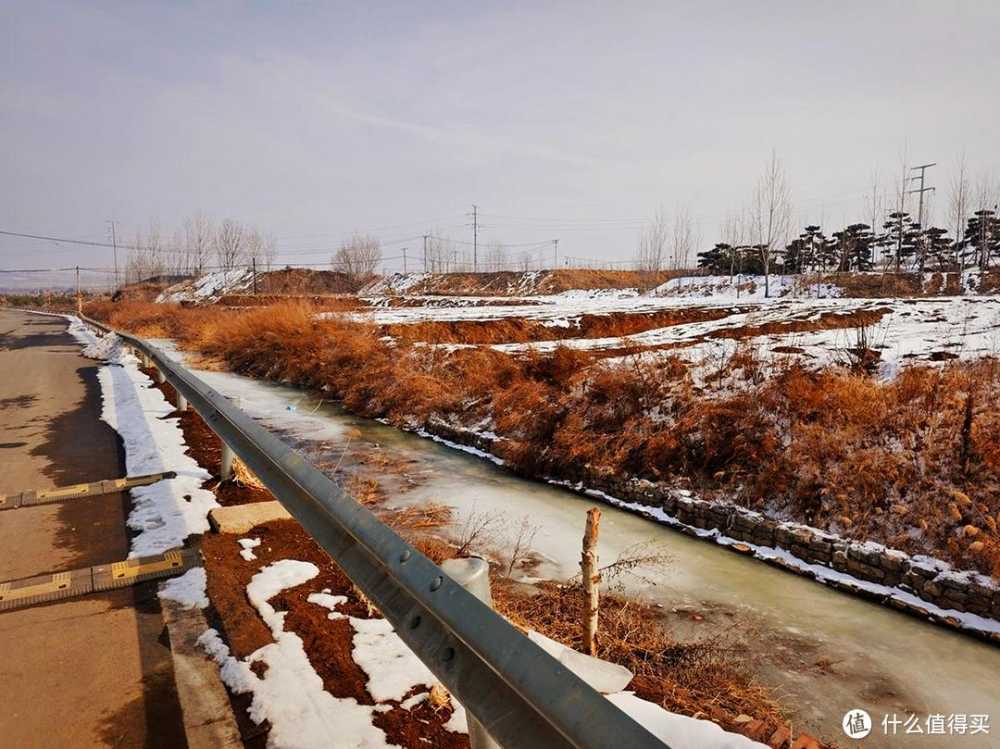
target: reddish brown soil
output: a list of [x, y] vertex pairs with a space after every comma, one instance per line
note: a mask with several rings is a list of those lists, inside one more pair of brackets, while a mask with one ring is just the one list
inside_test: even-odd
[[864, 327], [877, 324], [884, 316], [893, 310], [885, 307], [870, 309], [862, 309], [844, 313], [838, 312], [825, 312], [815, 319], [795, 319], [765, 323], [761, 325], [750, 325], [713, 331], [707, 334], [706, 338], [728, 338], [740, 340], [763, 335], [777, 335], [828, 330]]
[[291, 299], [305, 303], [315, 307], [317, 311], [346, 311], [359, 309], [365, 306], [356, 296], [343, 294], [327, 295], [260, 293], [256, 294], [230, 294], [220, 297], [217, 304], [224, 307], [258, 307], [267, 306]]
[[286, 268], [258, 274], [258, 292], [262, 294], [299, 295], [332, 294], [344, 294], [354, 292], [358, 287], [357, 282], [345, 273], [327, 270], [314, 270], [298, 268]]

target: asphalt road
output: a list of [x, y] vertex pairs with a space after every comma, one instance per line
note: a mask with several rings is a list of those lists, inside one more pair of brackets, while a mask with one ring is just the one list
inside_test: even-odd
[[[7, 749], [26, 747], [186, 747], [174, 679], [172, 658], [153, 582], [125, 589], [0, 613], [0, 744]], [[124, 476], [124, 458], [118, 434], [100, 419], [101, 399], [96, 363], [81, 356], [79, 346], [67, 332], [65, 320], [0, 308], [0, 495]], [[128, 554], [128, 495], [114, 494], [0, 512], [0, 581], [121, 560]]]

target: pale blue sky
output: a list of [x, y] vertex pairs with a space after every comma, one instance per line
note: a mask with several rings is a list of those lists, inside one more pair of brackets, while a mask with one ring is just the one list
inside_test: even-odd
[[[662, 205], [668, 214], [682, 204], [697, 218], [705, 244], [716, 239], [720, 217], [744, 203], [772, 147], [784, 161], [800, 222], [824, 220], [830, 225], [858, 217], [875, 168], [890, 186], [905, 146], [912, 162], [939, 161], [931, 175], [943, 204], [954, 165], [964, 151], [973, 170], [1000, 174], [998, 147], [1000, 2], [369, 3], [157, 3], [0, 2], [1, 229], [103, 239], [106, 219], [117, 218], [126, 234], [155, 218], [166, 231], [195, 211], [251, 222], [276, 235], [283, 250], [333, 247], [350, 231], [371, 231], [389, 242], [437, 229], [458, 240], [471, 238], [464, 214], [475, 201], [483, 213], [482, 239], [521, 243], [559, 238], [563, 254], [612, 258], [631, 258], [639, 223]], [[56, 263], [108, 264], [108, 253], [0, 238], [0, 268]], [[296, 258], [322, 262], [326, 253]]]

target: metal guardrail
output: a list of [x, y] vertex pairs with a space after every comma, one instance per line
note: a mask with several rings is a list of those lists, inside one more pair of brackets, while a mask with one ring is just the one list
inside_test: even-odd
[[632, 749], [642, 747], [664, 748], [664, 744], [447, 575], [440, 567], [418, 552], [303, 457], [190, 372], [143, 339], [113, 331], [102, 324], [81, 316], [84, 321], [105, 333], [113, 332], [131, 347], [142, 353], [224, 442], [242, 460], [385, 616], [405, 643], [501, 746], [507, 749], [549, 749], [563, 747]]

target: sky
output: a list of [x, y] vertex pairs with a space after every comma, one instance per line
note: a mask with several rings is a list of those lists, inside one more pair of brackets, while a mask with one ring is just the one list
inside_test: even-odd
[[[280, 262], [321, 263], [353, 231], [378, 236], [392, 270], [405, 246], [412, 266], [427, 232], [471, 243], [471, 205], [479, 206], [481, 243], [504, 242], [510, 252], [547, 252], [557, 237], [559, 256], [618, 261], [633, 258], [639, 230], [659, 208], [669, 217], [687, 210], [704, 247], [718, 240], [721, 221], [745, 205], [773, 150], [787, 173], [797, 227], [814, 221], [830, 228], [864, 218], [875, 173], [887, 192], [898, 182], [902, 164], [935, 163], [927, 183], [938, 187], [932, 216], [942, 222], [950, 184], [963, 154], [973, 178], [1000, 176], [998, 141], [1000, 2], [629, 2], [243, 3], [54, 2], [0, 2], [0, 230], [105, 242], [110, 219], [126, 242], [154, 222], [168, 235], [193, 213], [242, 221], [276, 237]], [[0, 269], [67, 266], [110, 267], [112, 251], [0, 236]]]

